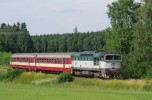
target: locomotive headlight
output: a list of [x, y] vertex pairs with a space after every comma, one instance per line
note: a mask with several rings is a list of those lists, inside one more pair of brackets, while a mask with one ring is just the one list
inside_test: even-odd
[[116, 63], [111, 63], [111, 66], [114, 66], [115, 64]]

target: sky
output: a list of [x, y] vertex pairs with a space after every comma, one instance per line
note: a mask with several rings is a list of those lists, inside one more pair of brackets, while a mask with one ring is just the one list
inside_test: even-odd
[[[107, 5], [118, 0], [0, 0], [0, 24], [4, 23], [12, 25], [15, 23], [20, 22], [20, 23], [25, 22], [29, 31], [31, 35], [50, 34], [58, 33], [62, 34], [63, 33], [70, 33], [74, 32], [74, 28], [77, 27], [79, 32], [98, 31], [103, 30], [110, 26], [110, 21], [107, 15]], [[137, 0], [135, 1], [139, 1], [141, 0]]]

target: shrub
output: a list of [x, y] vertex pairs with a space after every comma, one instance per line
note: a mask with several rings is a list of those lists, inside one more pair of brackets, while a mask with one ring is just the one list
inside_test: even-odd
[[147, 71], [146, 75], [146, 79], [152, 79], [152, 68], [151, 68]]
[[0, 65], [9, 65], [10, 57], [11, 53], [9, 52], [0, 52], [0, 58], [1, 56], [0, 61]]
[[58, 78], [58, 82], [61, 83], [68, 82], [72, 82], [74, 80], [73, 76], [68, 73], [61, 73], [59, 77]]
[[3, 78], [4, 79], [12, 80], [16, 77], [20, 75], [24, 70], [20, 69], [8, 69], [7, 72], [8, 73], [4, 75]]
[[2, 80], [4, 76], [2, 72], [0, 70], [0, 80]]

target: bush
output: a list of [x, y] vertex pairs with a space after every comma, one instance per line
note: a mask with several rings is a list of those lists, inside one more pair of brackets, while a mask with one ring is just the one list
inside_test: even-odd
[[146, 79], [152, 79], [152, 68], [151, 68], [147, 71], [146, 75]]
[[2, 79], [5, 79], [12, 80], [16, 77], [20, 75], [24, 70], [20, 69], [8, 69], [6, 74], [3, 75]]
[[59, 77], [58, 78], [58, 82], [61, 83], [68, 82], [72, 82], [74, 80], [73, 76], [68, 73], [61, 73]]
[[2, 72], [0, 70], [0, 80], [2, 80], [4, 76]]
[[9, 65], [10, 58], [11, 54], [10, 52], [0, 52], [0, 65]]

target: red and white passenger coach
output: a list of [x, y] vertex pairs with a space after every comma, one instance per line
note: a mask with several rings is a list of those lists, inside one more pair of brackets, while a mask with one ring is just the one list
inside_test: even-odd
[[23, 69], [39, 71], [39, 70], [48, 71], [62, 72], [66, 72], [70, 73], [71, 71], [71, 66], [72, 62], [71, 57], [72, 53], [15, 53], [17, 54], [12, 54], [10, 58], [10, 66], [13, 68], [19, 68]]

